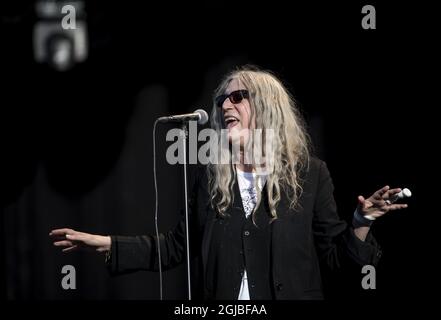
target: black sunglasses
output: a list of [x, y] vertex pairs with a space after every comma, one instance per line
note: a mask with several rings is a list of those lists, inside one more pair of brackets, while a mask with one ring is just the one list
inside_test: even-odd
[[216, 105], [220, 108], [223, 104], [226, 99], [229, 98], [230, 102], [234, 104], [236, 104], [240, 103], [243, 99], [247, 99], [249, 98], [249, 94], [248, 90], [237, 90], [227, 94], [221, 95], [215, 98]]

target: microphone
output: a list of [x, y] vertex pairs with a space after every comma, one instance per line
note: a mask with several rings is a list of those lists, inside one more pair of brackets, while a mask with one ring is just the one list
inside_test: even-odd
[[412, 193], [411, 192], [408, 188], [403, 188], [402, 191], [393, 196], [390, 200], [386, 200], [385, 202], [389, 205], [395, 202], [400, 199], [411, 197]]
[[196, 120], [200, 126], [208, 122], [209, 117], [206, 111], [202, 109], [197, 109], [199, 110], [196, 110], [192, 113], [177, 115], [166, 116], [158, 118], [158, 122], [182, 122]]

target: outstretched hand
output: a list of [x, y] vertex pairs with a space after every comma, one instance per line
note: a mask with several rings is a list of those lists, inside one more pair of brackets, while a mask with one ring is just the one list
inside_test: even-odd
[[361, 215], [366, 216], [368, 215], [376, 219], [377, 218], [382, 216], [390, 211], [407, 208], [408, 204], [395, 204], [391, 203], [396, 195], [401, 192], [401, 188], [390, 189], [390, 186], [386, 186], [373, 193], [370, 197], [366, 199], [362, 196], [358, 196], [358, 206], [357, 210]]
[[104, 252], [110, 250], [111, 246], [111, 240], [110, 236], [105, 236], [97, 235], [76, 231], [72, 229], [67, 228], [58, 229], [52, 230], [49, 234], [53, 241], [54, 246], [61, 247], [63, 252], [68, 252], [83, 248], [84, 249], [91, 249], [100, 252]]

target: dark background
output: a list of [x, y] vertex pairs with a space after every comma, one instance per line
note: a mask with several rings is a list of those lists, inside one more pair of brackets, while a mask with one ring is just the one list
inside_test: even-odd
[[[336, 3], [304, 5], [272, 2], [268, 3], [237, 3], [140, 5], [140, 2], [88, 3], [86, 8], [89, 37], [89, 56], [87, 61], [64, 73], [56, 72], [46, 65], [36, 64], [33, 59], [32, 32], [36, 19], [31, 1], [2, 4], [1, 91], [1, 122], [2, 138], [0, 242], [1, 294], [5, 299], [159, 299], [159, 278], [157, 273], [144, 272], [112, 278], [106, 272], [102, 256], [87, 252], [65, 255], [51, 245], [48, 234], [52, 228], [69, 227], [92, 233], [134, 235], [154, 232], [154, 202], [152, 164], [152, 123], [158, 116], [192, 111], [198, 108], [211, 109], [211, 95], [222, 75], [236, 66], [251, 63], [273, 71], [282, 78], [297, 100], [308, 124], [317, 155], [327, 162], [336, 187], [335, 194], [341, 216], [350, 220], [359, 194], [367, 196], [386, 184], [396, 187], [409, 187], [413, 193], [408, 209], [390, 214], [375, 223], [373, 231], [385, 252], [377, 272], [377, 289], [365, 293], [360, 288], [361, 274], [331, 281], [328, 298], [376, 299], [417, 297], [428, 271], [422, 244], [427, 240], [417, 203], [419, 193], [417, 160], [422, 147], [417, 137], [422, 111], [417, 87], [421, 84], [420, 59], [415, 54], [422, 42], [419, 31], [407, 24], [422, 8], [383, 5], [375, 2], [343, 4]], [[176, 224], [183, 203], [181, 167], [167, 165], [165, 161], [165, 132], [172, 126], [162, 124], [157, 132], [160, 230], [164, 231]], [[185, 267], [165, 272], [165, 299], [186, 299]], [[366, 4], [374, 4], [377, 12], [377, 30], [361, 29], [361, 7]], [[67, 264], [75, 266], [77, 273], [77, 290], [61, 289], [61, 267]]]

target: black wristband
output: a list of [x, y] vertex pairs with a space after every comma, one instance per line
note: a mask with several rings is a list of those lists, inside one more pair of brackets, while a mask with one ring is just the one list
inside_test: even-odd
[[361, 215], [358, 211], [359, 210], [355, 210], [353, 217], [353, 226], [354, 228], [365, 227], [369, 227], [373, 224], [374, 220], [367, 219], [367, 218]]

